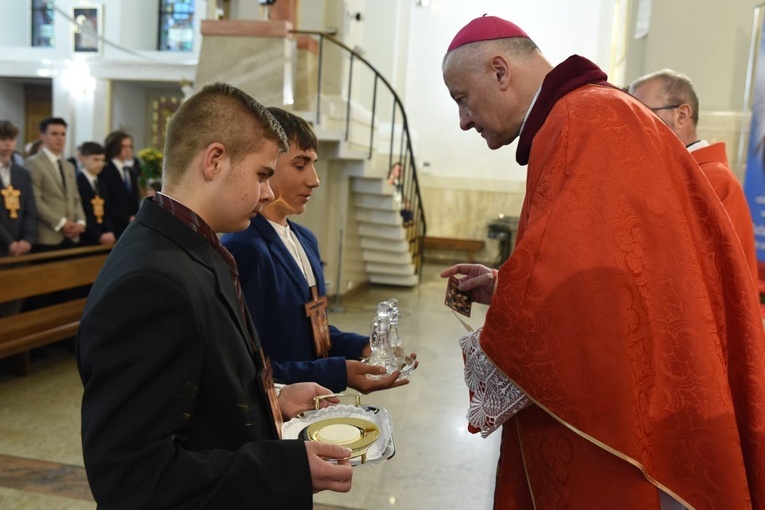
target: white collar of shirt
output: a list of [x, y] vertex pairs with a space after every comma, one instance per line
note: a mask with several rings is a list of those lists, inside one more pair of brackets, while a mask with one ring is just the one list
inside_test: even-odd
[[519, 137], [522, 132], [527, 120], [530, 113], [541, 91], [541, 84], [540, 86], [537, 90], [527, 111], [524, 117], [524, 119], [521, 128], [519, 132]]
[[12, 162], [11, 160], [7, 166], [0, 162], [0, 187], [7, 187], [11, 182], [11, 178], [10, 169]]
[[271, 220], [267, 220], [281, 237], [284, 238], [289, 237], [289, 234], [290, 230], [288, 225], [285, 226]]
[[302, 245], [288, 225], [285, 226], [270, 220], [267, 220], [275, 229], [284, 245], [290, 253], [298, 266], [310, 287], [316, 284], [311, 265], [309, 261]]
[[134, 160], [130, 160], [122, 161], [116, 158], [112, 158], [112, 162], [116, 167], [119, 171], [121, 174], [123, 171], [124, 167], [128, 167], [132, 168], [134, 165]]
[[687, 146], [688, 151], [691, 152], [702, 148], [707, 147], [710, 145], [708, 141], [704, 139], [702, 139]]
[[62, 159], [62, 155], [57, 155], [55, 154], [45, 147], [42, 147], [42, 152], [46, 155], [53, 165], [57, 168], [58, 164], [58, 161]]
[[83, 169], [84, 170], [80, 173], [85, 176], [88, 181], [93, 189], [96, 189], [95, 183], [98, 177], [89, 173], [87, 170]]

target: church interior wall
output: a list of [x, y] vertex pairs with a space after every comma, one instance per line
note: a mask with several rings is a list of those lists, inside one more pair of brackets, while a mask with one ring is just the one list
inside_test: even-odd
[[[0, 80], [0, 111], [3, 118], [9, 120], [18, 127], [20, 133], [24, 133], [26, 126], [26, 119], [24, 107], [25, 103], [24, 81], [16, 79], [6, 78]], [[20, 138], [19, 144], [23, 145], [24, 141]]]
[[[732, 170], [743, 180], [744, 164], [738, 153], [742, 122], [748, 127], [748, 115], [744, 113], [744, 102], [755, 2], [748, 0], [736, 0], [724, 3], [713, 0], [676, 0], [672, 2], [652, 2], [649, 33], [644, 37], [635, 39], [635, 23], [630, 24], [627, 54], [627, 81], [631, 81], [644, 74], [665, 68], [671, 68], [687, 74], [693, 83], [700, 101], [699, 135], [710, 140], [725, 142]], [[633, 2], [631, 13], [633, 19], [637, 19], [640, 2]]]
[[134, 145], [137, 150], [145, 146], [146, 102], [146, 96], [147, 88], [145, 84], [139, 82], [119, 81], [113, 81], [112, 88], [111, 107], [112, 111], [111, 120], [111, 130], [119, 129], [131, 133], [134, 137]]
[[[415, 155], [425, 195], [424, 203], [431, 234], [440, 236], [481, 238], [487, 222], [480, 217], [469, 227], [450, 218], [472, 219], [474, 212], [468, 208], [476, 191], [484, 191], [486, 196], [509, 194], [490, 213], [517, 214], [523, 195], [526, 170], [515, 163], [514, 145], [490, 152], [482, 139], [473, 132], [465, 133], [458, 126], [457, 110], [441, 79], [441, 59], [451, 36], [467, 19], [487, 13], [513, 19], [526, 30], [553, 64], [573, 53], [583, 55], [610, 72], [613, 65], [615, 6], [628, 0], [597, 0], [518, 2], [486, 0], [480, 6], [455, 0], [432, 0], [427, 8], [412, 0], [316, 0], [299, 2], [298, 28], [321, 30], [335, 28], [344, 40], [362, 51], [395, 87], [405, 106], [415, 142]], [[157, 0], [104, 0], [105, 36], [135, 54], [126, 53], [107, 45], [99, 57], [88, 59], [90, 73], [96, 80], [95, 97], [105, 97], [109, 110], [66, 89], [55, 63], [71, 57], [71, 25], [56, 21], [55, 34], [60, 43], [53, 49], [28, 48], [31, 0], [6, 5], [7, 13], [20, 21], [0, 30], [0, 46], [5, 50], [0, 58], [0, 92], [6, 105], [18, 105], [18, 87], [1, 78], [36, 77], [46, 71], [53, 73], [53, 112], [77, 118], [76, 139], [70, 139], [71, 150], [85, 137], [98, 139], [115, 128], [126, 128], [135, 135], [137, 148], [146, 146], [146, 93], [156, 81], [176, 87], [182, 79], [193, 76], [193, 63], [200, 49], [199, 36], [193, 53], [171, 54], [156, 51]], [[625, 83], [642, 74], [668, 66], [687, 73], [695, 83], [701, 102], [700, 135], [727, 143], [732, 166], [740, 177], [744, 174], [736, 154], [742, 120], [747, 120], [742, 111], [754, 4], [749, 0], [721, 3], [714, 0], [678, 0], [671, 2], [652, 2], [648, 35], [635, 40], [634, 32], [640, 0], [630, 0], [627, 34], [620, 34], [626, 48], [623, 77]], [[255, 1], [231, 0], [231, 16], [250, 20], [259, 16], [260, 8]], [[197, 0], [197, 25], [210, 11], [207, 1]], [[65, 12], [82, 2], [75, 0], [61, 0], [55, 4]], [[370, 89], [370, 78], [358, 77], [353, 86]], [[6, 116], [19, 112], [8, 106]], [[353, 19], [356, 12], [362, 13], [362, 20]], [[455, 200], [443, 200], [446, 191]], [[82, 113], [92, 111], [92, 120]]]

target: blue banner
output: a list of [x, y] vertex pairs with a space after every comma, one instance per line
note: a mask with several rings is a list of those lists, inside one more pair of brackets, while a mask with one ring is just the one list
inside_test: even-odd
[[760, 29], [757, 44], [757, 56], [754, 65], [754, 82], [752, 86], [752, 115], [749, 142], [746, 159], [746, 172], [744, 184], [744, 190], [752, 216], [755, 236], [755, 243], [760, 276], [762, 280], [765, 275], [765, 40], [762, 36], [764, 31]]

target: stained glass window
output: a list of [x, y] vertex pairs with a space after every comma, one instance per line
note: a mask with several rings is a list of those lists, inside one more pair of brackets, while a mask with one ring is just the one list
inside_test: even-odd
[[159, 29], [159, 45], [158, 49], [161, 51], [192, 51], [193, 47], [194, 33], [194, 7], [195, 0], [160, 0]]
[[54, 28], [54, 2], [46, 0], [33, 0], [32, 5], [32, 47], [55, 47]]

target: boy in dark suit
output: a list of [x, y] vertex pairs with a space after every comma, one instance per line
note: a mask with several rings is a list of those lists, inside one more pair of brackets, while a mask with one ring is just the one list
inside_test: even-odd
[[119, 238], [127, 227], [133, 220], [139, 209], [140, 198], [138, 177], [141, 170], [139, 163], [134, 157], [133, 139], [128, 133], [121, 131], [116, 131], [109, 134], [105, 139], [106, 162], [102, 177], [105, 187], [110, 197], [110, 201], [107, 208], [114, 222], [116, 236]]
[[[0, 194], [0, 253], [0, 257], [14, 257], [22, 255], [30, 251], [36, 240], [37, 232], [37, 215], [31, 179], [28, 173], [25, 169], [14, 162], [13, 157], [17, 142], [18, 128], [7, 120], [1, 120], [0, 125]], [[0, 303], [0, 317], [11, 315], [20, 312], [22, 301]]]
[[29, 252], [36, 240], [37, 230], [37, 216], [31, 180], [28, 172], [12, 160], [17, 142], [18, 128], [7, 120], [1, 120], [0, 125], [0, 186], [3, 207], [0, 208], [0, 256], [18, 256]]
[[86, 228], [81, 237], [81, 244], [89, 246], [96, 245], [111, 245], [115, 243], [114, 225], [107, 206], [109, 199], [105, 184], [99, 178], [105, 164], [105, 151], [102, 145], [95, 142], [85, 142], [80, 146], [78, 159], [82, 170], [77, 176], [78, 187], [83, 207], [86, 217]]
[[109, 256], [88, 297], [78, 333], [77, 361], [84, 388], [82, 407], [82, 432], [85, 467], [95, 500], [103, 508], [312, 509], [312, 494], [322, 490], [349, 491], [352, 475], [347, 447], [313, 441], [279, 441], [280, 421], [313, 407], [313, 398], [330, 392], [314, 382], [284, 386], [276, 397], [268, 361], [263, 355], [259, 339], [242, 299], [234, 259], [221, 245], [215, 233], [242, 230], [273, 195], [267, 182], [286, 143], [282, 130], [265, 108], [239, 89], [219, 83], [205, 86], [180, 106], [167, 127], [162, 192], [146, 201]]

